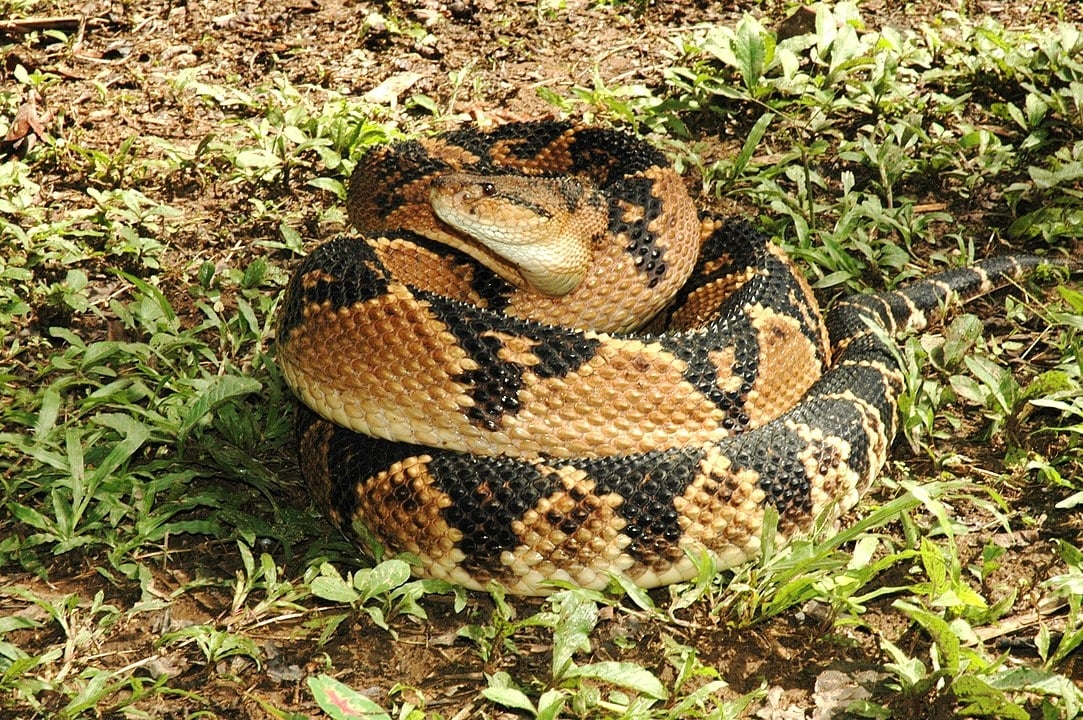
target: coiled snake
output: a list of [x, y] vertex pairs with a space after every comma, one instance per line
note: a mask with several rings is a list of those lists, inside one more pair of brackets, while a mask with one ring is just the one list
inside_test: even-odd
[[490, 132], [465, 130], [385, 147], [360, 161], [351, 181], [348, 210], [361, 234], [327, 241], [306, 258], [288, 286], [278, 330], [278, 361], [288, 383], [305, 405], [297, 419], [302, 467], [315, 499], [346, 532], [420, 558], [416, 573], [481, 588], [495, 578], [517, 594], [545, 594], [552, 579], [600, 589], [618, 572], [647, 588], [693, 577], [693, 553], [706, 548], [724, 568], [757, 555], [766, 507], [777, 509], [779, 542], [807, 529], [821, 512], [836, 516], [853, 506], [883, 466], [896, 429], [897, 401], [903, 382], [891, 336], [924, 326], [926, 313], [954, 297], [971, 298], [1039, 263], [1029, 256], [996, 259], [922, 280], [903, 291], [849, 297], [823, 321], [809, 286], [780, 249], [743, 222], [698, 215], [679, 178], [655, 149], [621, 132], [551, 122], [507, 124]]

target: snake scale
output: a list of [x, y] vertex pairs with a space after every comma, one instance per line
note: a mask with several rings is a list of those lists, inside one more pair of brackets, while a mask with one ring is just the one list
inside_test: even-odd
[[327, 241], [308, 256], [290, 281], [278, 326], [278, 361], [287, 382], [303, 403], [297, 418], [301, 465], [314, 498], [337, 526], [373, 547], [416, 555], [415, 573], [481, 589], [495, 579], [517, 594], [545, 594], [554, 579], [601, 589], [619, 572], [646, 588], [694, 577], [693, 555], [707, 549], [723, 569], [758, 555], [766, 508], [778, 510], [778, 543], [808, 529], [821, 513], [836, 517], [853, 506], [883, 467], [894, 435], [902, 375], [892, 337], [925, 326], [927, 312], [979, 295], [1039, 264], [1037, 257], [1013, 255], [942, 273], [895, 292], [848, 296], [823, 318], [809, 287], [779, 247], [745, 222], [697, 212], [680, 179], [654, 147], [617, 131], [546, 121], [507, 124], [488, 132], [466, 129], [383, 147], [360, 160], [351, 180], [347, 210], [359, 231]]

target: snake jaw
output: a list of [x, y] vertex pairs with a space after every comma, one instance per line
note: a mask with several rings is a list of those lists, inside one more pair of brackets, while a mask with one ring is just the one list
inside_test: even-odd
[[526, 178], [515, 176], [481, 176], [455, 173], [437, 177], [431, 182], [430, 201], [434, 212], [442, 221], [471, 238], [516, 267], [525, 282], [540, 293], [552, 296], [566, 295], [576, 289], [585, 278], [593, 257], [593, 243], [606, 229], [605, 202], [598, 193], [577, 180], [566, 178]]

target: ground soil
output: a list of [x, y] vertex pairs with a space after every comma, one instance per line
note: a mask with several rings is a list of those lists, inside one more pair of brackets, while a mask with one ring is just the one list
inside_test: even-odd
[[[539, 87], [565, 97], [571, 88], [638, 83], [656, 87], [680, 32], [700, 23], [734, 24], [745, 9], [780, 23], [791, 6], [777, 2], [714, 3], [697, 0], [647, 3], [640, 14], [635, 2], [607, 4], [569, 0], [565, 3], [465, 0], [388, 3], [344, 0], [88, 2], [57, 2], [50, 15], [80, 14], [86, 19], [67, 46], [43, 40], [16, 45], [1, 58], [8, 73], [19, 65], [60, 75], [62, 81], [49, 87], [41, 109], [50, 113], [49, 132], [112, 155], [129, 138], [161, 137], [191, 147], [217, 132], [221, 117], [169, 81], [187, 71], [202, 82], [248, 89], [279, 73], [296, 86], [333, 87], [358, 97], [381, 92], [396, 99], [419, 92], [430, 96], [449, 117], [522, 118], [553, 114], [553, 106], [538, 97]], [[164, 628], [224, 621], [232, 600], [220, 587], [202, 592], [189, 592], [167, 612], [139, 614], [116, 628], [102, 652], [115, 654], [118, 668], [133, 658], [155, 657], [155, 671], [174, 675], [171, 686], [187, 688], [203, 700], [169, 697], [147, 711], [157, 718], [189, 717], [200, 706], [219, 718], [270, 717], [260, 702], [306, 714], [317, 714], [303, 681], [309, 673], [329, 671], [384, 704], [396, 682], [407, 688], [395, 700], [424, 697], [425, 706], [448, 717], [474, 717], [484, 707], [477, 693], [487, 674], [504, 669], [517, 678], [547, 677], [548, 649], [544, 636], [518, 638], [518, 654], [499, 649], [484, 663], [474, 646], [455, 639], [465, 621], [486, 621], [494, 609], [487, 597], [474, 597], [465, 615], [438, 601], [428, 603], [429, 622], [397, 621], [397, 642], [362, 615], [349, 616], [326, 643], [289, 622], [268, 626], [260, 636], [264, 665], [237, 658], [207, 669], [183, 653], [156, 654], [155, 641]], [[673, 680], [663, 656], [667, 636], [696, 648], [702, 661], [721, 669], [733, 696], [765, 685], [769, 695], [754, 709], [757, 717], [808, 717], [835, 682], [847, 687], [857, 678], [879, 682], [882, 635], [904, 645], [917, 641], [888, 603], [874, 604], [863, 625], [840, 631], [814, 606], [750, 629], [734, 630], [728, 621], [691, 608], [678, 624], [644, 623], [621, 613], [603, 624], [596, 639], [595, 658], [633, 660]], [[262, 240], [277, 240], [278, 227], [255, 228], [248, 237], [235, 237], [233, 218], [250, 210], [249, 198], [233, 187], [213, 185], [196, 176], [134, 183], [143, 192], [183, 211], [186, 223], [173, 237], [159, 281], [180, 306], [196, 269], [204, 260], [243, 268]], [[989, 534], [1010, 549], [990, 584], [1031, 592], [1053, 562], [1048, 538], [1035, 547], [1019, 534]], [[230, 577], [237, 567], [229, 547], [177, 546], [168, 570], [154, 580], [161, 597], [203, 575]], [[114, 605], [134, 601], [134, 594], [105, 581], [89, 565], [52, 568], [49, 584], [35, 583], [41, 593], [58, 597], [73, 590], [88, 598], [100, 589]], [[869, 21], [912, 28], [946, 4], [934, 0], [905, 4], [874, 0], [861, 4]], [[86, 203], [84, 186], [101, 182], [60, 168], [44, 168], [37, 179], [46, 204]], [[976, 0], [967, 4], [971, 15], [989, 14], [1011, 27], [1047, 23], [1041, 5]], [[902, 717], [952, 717], [951, 711], [917, 697], [912, 708], [895, 708]], [[1019, 495], [1011, 501], [1048, 508], [1049, 498]], [[328, 232], [312, 210], [312, 245]], [[399, 33], [392, 24], [405, 19], [425, 32]], [[273, 198], [283, 204], [313, 202], [309, 198]], [[516, 606], [523, 616], [537, 607], [527, 600]], [[980, 557], [981, 544], [965, 550]], [[208, 570], [211, 557], [223, 566]]]

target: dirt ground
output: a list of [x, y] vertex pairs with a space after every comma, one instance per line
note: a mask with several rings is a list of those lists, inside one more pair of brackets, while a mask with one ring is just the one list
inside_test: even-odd
[[[423, 92], [449, 113], [481, 118], [526, 118], [553, 114], [553, 106], [537, 96], [540, 87], [565, 97], [572, 87], [637, 83], [656, 87], [677, 33], [701, 23], [734, 24], [746, 9], [781, 22], [789, 4], [774, 1], [719, 3], [690, 0], [648, 3], [640, 15], [634, 3], [462, 0], [383, 3], [345, 0], [284, 0], [278, 3], [229, 0], [118, 2], [57, 2], [48, 14], [85, 16], [72, 47], [42, 43], [16, 46], [3, 57], [5, 73], [19, 65], [58, 74], [63, 80], [49, 88], [42, 110], [52, 113], [51, 128], [80, 145], [113, 153], [130, 137], [158, 136], [191, 147], [217, 131], [221, 117], [171, 84], [170, 78], [188, 71], [204, 83], [250, 88], [279, 72], [295, 86], [332, 86], [357, 97], [398, 98]], [[214, 717], [270, 717], [248, 693], [254, 692], [278, 707], [314, 713], [303, 682], [306, 674], [330, 668], [351, 670], [342, 680], [384, 702], [394, 681], [425, 694], [427, 709], [460, 719], [477, 715], [476, 694], [488, 673], [512, 667], [513, 677], [529, 676], [530, 664], [548, 662], [544, 653], [500, 654], [483, 664], [474, 649], [453, 638], [465, 617], [434, 600], [427, 623], [400, 621], [398, 642], [360, 617], [352, 617], [329, 644], [319, 646], [312, 634], [283, 624], [267, 628], [263, 637], [264, 667], [236, 658], [207, 673], [180, 656], [161, 656], [162, 669], [179, 670], [173, 683], [201, 694]], [[759, 712], [761, 717], [806, 717], [792, 708], [815, 706], [809, 687], [829, 689], [838, 676], [852, 678], [881, 666], [877, 636], [862, 626], [840, 635], [810, 608], [748, 630], [734, 631], [721, 619], [693, 613], [687, 623], [665, 627], [665, 635], [697, 648], [703, 663], [726, 668], [733, 696], [756, 689], [767, 678], [771, 691]], [[183, 302], [184, 288], [202, 261], [243, 263], [261, 251], [256, 241], [277, 239], [278, 227], [267, 226], [262, 236], [235, 237], [233, 218], [249, 211], [249, 199], [234, 186], [207, 184], [198, 176], [163, 183], [155, 178], [136, 187], [184, 212], [185, 226], [173, 236], [160, 281], [175, 300]], [[219, 589], [188, 594], [168, 615], [147, 613], [120, 630], [106, 651], [123, 656], [123, 647], [151, 649], [162, 623], [215, 621], [229, 612], [231, 599]], [[597, 637], [596, 656], [627, 659], [617, 640], [635, 638], [638, 662], [662, 668], [665, 642], [660, 627], [639, 627], [631, 616], [618, 618]], [[158, 579], [164, 589], [205, 573], [208, 564], [221, 563], [220, 577], [229, 577], [237, 565], [219, 549], [191, 548], [174, 556], [169, 577]], [[861, 4], [864, 17], [907, 28], [948, 3], [934, 0], [905, 4], [874, 0]], [[988, 13], [1010, 27], [1046, 22], [1041, 5], [980, 0], [968, 3], [970, 15]], [[99, 588], [123, 600], [88, 566], [52, 571], [51, 593], [78, 591], [86, 598]], [[56, 172], [37, 179], [47, 203], [85, 202], [85, 178]], [[1021, 555], [1000, 572], [1040, 578], [1053, 559]], [[910, 717], [951, 717], [950, 710], [915, 701]], [[493, 610], [488, 598], [474, 598], [468, 615], [485, 620]], [[871, 609], [868, 623], [892, 623], [889, 606]], [[190, 717], [163, 698], [156, 717]], [[425, 32], [397, 32], [394, 18], [408, 18]], [[735, 142], [714, 140], [717, 153], [731, 150]], [[1083, 11], [1076, 5], [1068, 19], [1083, 23]], [[318, 228], [319, 209], [312, 208], [310, 228]], [[524, 601], [522, 615], [536, 607]], [[1005, 543], [1026, 544], [1014, 535]]]

